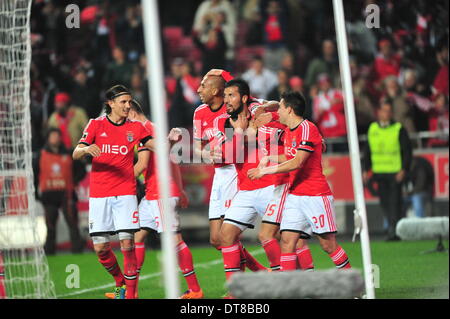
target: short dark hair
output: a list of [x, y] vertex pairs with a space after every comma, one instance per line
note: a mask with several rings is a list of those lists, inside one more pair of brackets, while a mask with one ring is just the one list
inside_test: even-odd
[[296, 115], [299, 116], [303, 117], [306, 109], [306, 101], [302, 93], [295, 91], [286, 91], [281, 94], [281, 99], [283, 99], [286, 106], [287, 107], [291, 107]]
[[225, 88], [232, 87], [237, 87], [238, 89], [238, 91], [242, 98], [245, 94], [246, 95], [249, 97], [250, 97], [250, 89], [248, 84], [245, 80], [241, 79], [234, 79], [229, 81], [225, 84]]
[[389, 105], [392, 111], [393, 109], [393, 102], [394, 102], [392, 98], [388, 97], [386, 97], [381, 99], [379, 105], [377, 105], [376, 109], [379, 110], [380, 110], [383, 105]]
[[110, 88], [105, 92], [106, 102], [104, 103], [105, 107], [105, 111], [106, 115], [111, 113], [111, 108], [107, 102], [108, 101], [112, 100], [122, 95], [131, 95], [131, 93], [128, 88], [122, 85], [114, 85], [114, 86]]
[[135, 111], [136, 113], [140, 114], [144, 114], [142, 107], [138, 101], [134, 99], [131, 102], [131, 109]]
[[45, 137], [46, 135], [46, 141], [47, 141], [51, 133], [55, 132], [59, 134], [61, 137], [62, 135], [62, 133], [60, 129], [55, 127], [50, 127], [46, 132]]

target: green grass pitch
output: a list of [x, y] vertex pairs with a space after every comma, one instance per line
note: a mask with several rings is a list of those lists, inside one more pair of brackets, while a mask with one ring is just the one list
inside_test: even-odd
[[[449, 262], [448, 253], [439, 253], [421, 254], [421, 252], [436, 248], [436, 241], [390, 242], [379, 242], [375, 241], [371, 243], [372, 257], [372, 263], [377, 265], [379, 270], [379, 287], [375, 292], [377, 298], [386, 299], [410, 299], [449, 298]], [[67, 254], [48, 257], [51, 277], [55, 284], [57, 298], [78, 299], [104, 299], [104, 292], [111, 292], [114, 285], [112, 278], [102, 267], [93, 253], [89, 252], [84, 254], [72, 255]], [[205, 294], [205, 298], [221, 298], [226, 292], [224, 285], [225, 277], [223, 270], [222, 257], [220, 253], [211, 247], [191, 247], [198, 279]], [[141, 299], [148, 298], [164, 299], [164, 289], [160, 270], [160, 251], [151, 250], [147, 249], [145, 261], [141, 274], [141, 279], [139, 283], [139, 294]], [[328, 269], [334, 266], [329, 258], [315, 242], [310, 244], [316, 269]], [[362, 269], [361, 247], [359, 243], [343, 242], [342, 247], [347, 251], [351, 263], [354, 268]], [[66, 272], [70, 263], [79, 266], [79, 288], [67, 288], [66, 281], [70, 282], [69, 276], [72, 272]], [[247, 249], [264, 265], [268, 264], [263, 249], [259, 246], [253, 246], [247, 245]], [[180, 273], [180, 282], [182, 291], [186, 290], [186, 284]], [[121, 266], [123, 258], [119, 250], [116, 254]], [[448, 240], [443, 243], [448, 248]]]

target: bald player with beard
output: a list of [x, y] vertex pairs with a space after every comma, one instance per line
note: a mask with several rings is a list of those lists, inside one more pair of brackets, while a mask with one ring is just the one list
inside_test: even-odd
[[[193, 143], [195, 156], [200, 157], [204, 162], [213, 164], [215, 172], [211, 192], [209, 206], [210, 244], [220, 251], [220, 230], [226, 210], [230, 207], [232, 199], [238, 191], [237, 184], [237, 173], [234, 165], [225, 163], [214, 163], [212, 155], [212, 151], [218, 142], [217, 137], [221, 136], [218, 124], [220, 119], [228, 117], [223, 94], [226, 80], [232, 76], [214, 75], [207, 74], [203, 79], [197, 91], [201, 100], [204, 104], [201, 105], [195, 110], [193, 118]], [[266, 268], [260, 264], [243, 248], [241, 243], [241, 267], [245, 269], [245, 263], [251, 271], [266, 270]]]

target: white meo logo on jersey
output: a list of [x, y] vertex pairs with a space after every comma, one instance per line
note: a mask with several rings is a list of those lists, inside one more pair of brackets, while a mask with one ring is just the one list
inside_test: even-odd
[[122, 145], [122, 146], [117, 145], [103, 144], [102, 147], [102, 153], [111, 154], [116, 154], [127, 155], [128, 151], [128, 150], [127, 146]]

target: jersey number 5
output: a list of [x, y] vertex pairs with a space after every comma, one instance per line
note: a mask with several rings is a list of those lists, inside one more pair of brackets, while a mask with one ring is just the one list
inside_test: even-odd
[[139, 221], [139, 216], [138, 211], [135, 211], [132, 216], [133, 217], [133, 221], [131, 222], [135, 223], [138, 223]]
[[275, 212], [275, 210], [276, 204], [274, 204], [270, 205], [267, 209], [266, 212], [269, 212], [265, 214], [268, 216], [272, 216]]

